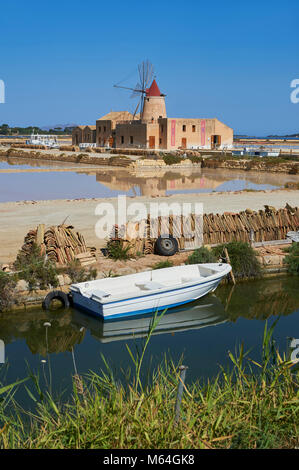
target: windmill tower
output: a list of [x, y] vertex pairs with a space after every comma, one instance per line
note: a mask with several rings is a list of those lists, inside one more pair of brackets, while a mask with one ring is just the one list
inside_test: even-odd
[[150, 87], [146, 91], [141, 119], [144, 122], [156, 122], [160, 118], [166, 118], [167, 116], [166, 112], [165, 99], [165, 95], [161, 93], [155, 79], [154, 79]]
[[140, 112], [140, 119], [144, 122], [154, 122], [160, 117], [166, 117], [165, 95], [161, 94], [155, 79], [153, 79], [154, 75], [154, 69], [152, 64], [147, 60], [138, 65], [138, 70], [139, 80], [134, 88], [119, 85], [119, 84], [114, 85], [114, 87], [127, 89], [132, 91], [131, 98], [140, 97], [133, 115], [135, 119], [138, 109]]

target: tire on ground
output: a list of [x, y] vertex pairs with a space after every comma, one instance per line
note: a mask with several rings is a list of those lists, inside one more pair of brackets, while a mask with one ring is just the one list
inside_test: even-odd
[[165, 237], [161, 236], [159, 237], [158, 237], [155, 243], [154, 250], [155, 248], [155, 253], [164, 256], [171, 256], [175, 254], [178, 250], [178, 243], [176, 239], [174, 237], [170, 236]]
[[42, 308], [45, 310], [49, 310], [52, 302], [54, 300], [60, 300], [63, 306], [63, 308], [68, 308], [70, 307], [70, 303], [69, 298], [67, 294], [61, 291], [57, 290], [50, 292], [45, 298], [42, 304]]

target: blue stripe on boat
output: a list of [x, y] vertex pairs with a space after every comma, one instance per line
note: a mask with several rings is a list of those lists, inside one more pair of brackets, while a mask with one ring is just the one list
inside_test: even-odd
[[167, 309], [176, 307], [187, 303], [193, 302], [189, 300], [181, 302], [172, 304], [171, 304], [166, 307], [164, 306], [146, 309], [142, 310], [138, 310], [129, 312], [125, 312], [120, 314], [116, 314], [107, 316], [103, 316], [101, 313], [97, 314], [92, 310], [84, 306], [78, 304], [74, 304], [74, 306], [80, 309], [90, 313], [94, 316], [97, 317], [101, 317], [107, 320], [120, 318], [130, 316], [134, 316], [140, 314], [149, 313], [157, 311], [165, 310]]

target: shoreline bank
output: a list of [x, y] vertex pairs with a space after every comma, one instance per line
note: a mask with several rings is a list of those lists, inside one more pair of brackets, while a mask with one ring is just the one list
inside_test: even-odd
[[[71, 151], [67, 150], [63, 151], [55, 150], [29, 149], [0, 146], [0, 157], [8, 158], [13, 157], [22, 159], [27, 158], [60, 162], [65, 162], [80, 164], [80, 163], [104, 166], [115, 168], [117, 167], [131, 169], [135, 170], [139, 168], [146, 169], [160, 168], [162, 166], [170, 169], [181, 168], [210, 168], [214, 169], [219, 168], [234, 170], [253, 171], [280, 173], [284, 173], [292, 175], [299, 174], [299, 163], [297, 155], [286, 155], [282, 154], [281, 157], [265, 158], [243, 158], [239, 159], [218, 151], [203, 152], [203, 153], [187, 150], [185, 152], [187, 159], [186, 164], [183, 162], [169, 165], [165, 165], [164, 161], [158, 158], [162, 151], [152, 151], [152, 153], [135, 150], [129, 151], [118, 149], [113, 149], [99, 152], [91, 151]], [[202, 163], [191, 163], [188, 159], [188, 155], [193, 156], [202, 157]], [[143, 157], [148, 154], [148, 159]]]

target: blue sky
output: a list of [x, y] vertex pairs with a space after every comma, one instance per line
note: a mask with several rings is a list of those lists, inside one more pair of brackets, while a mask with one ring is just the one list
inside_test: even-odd
[[133, 110], [135, 102], [125, 90], [115, 89], [112, 85], [131, 75], [124, 85], [135, 86], [137, 79], [137, 64], [147, 58], [154, 64], [159, 88], [167, 95], [166, 102], [168, 117], [217, 117], [240, 133], [265, 135], [272, 133], [293, 133], [299, 131], [299, 106], [290, 102], [290, 82], [299, 76], [298, 32], [299, 0], [203, 1], [152, 0], [148, 2], [134, 1], [59, 1], [43, 2], [17, 0], [0, 6], [0, 78], [6, 83], [6, 104], [0, 104], [0, 121], [13, 125], [51, 125], [61, 123], [93, 124], [97, 118], [111, 110]]

